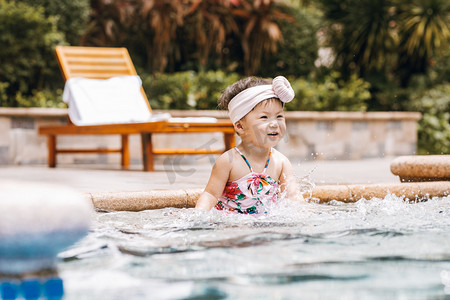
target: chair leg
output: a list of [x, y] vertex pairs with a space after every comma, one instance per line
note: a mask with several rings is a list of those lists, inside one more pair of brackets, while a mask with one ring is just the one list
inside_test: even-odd
[[48, 167], [53, 168], [57, 167], [56, 166], [56, 136], [54, 135], [48, 135], [47, 139], [48, 153]]
[[236, 145], [236, 140], [235, 133], [224, 133], [224, 138], [225, 150], [228, 150], [235, 147]]
[[129, 138], [128, 134], [122, 134], [121, 137], [121, 165], [123, 169], [128, 169], [130, 162], [129, 142]]
[[142, 152], [143, 166], [143, 170], [146, 171], [154, 171], [154, 157], [152, 141], [152, 135], [153, 134], [144, 132], [142, 133], [141, 134]]

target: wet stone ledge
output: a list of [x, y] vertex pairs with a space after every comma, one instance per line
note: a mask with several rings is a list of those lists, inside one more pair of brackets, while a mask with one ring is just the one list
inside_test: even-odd
[[391, 172], [395, 175], [399, 175], [401, 182], [412, 182], [435, 181], [450, 181], [450, 155], [415, 155], [411, 156], [404, 156], [398, 157], [391, 162]]
[[[377, 184], [332, 185], [317, 186], [312, 190], [311, 195], [305, 195], [305, 199], [311, 202], [318, 203], [327, 203], [331, 201], [339, 201], [345, 203], [351, 203], [356, 202], [362, 199], [384, 198], [388, 195], [394, 195], [402, 198], [406, 201], [411, 202], [425, 201], [433, 197], [445, 197], [450, 195], [450, 182], [445, 181], [443, 182], [399, 183]], [[185, 189], [183, 190], [156, 190], [125, 192], [105, 192], [89, 193], [85, 195], [90, 198], [95, 208], [101, 211], [139, 211], [153, 209], [159, 209], [168, 207], [183, 208], [191, 208], [195, 206], [196, 202], [203, 189]]]

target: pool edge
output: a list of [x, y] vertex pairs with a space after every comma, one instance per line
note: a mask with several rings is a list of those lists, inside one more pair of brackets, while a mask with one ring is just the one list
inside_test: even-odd
[[[403, 197], [407, 201], [422, 201], [434, 197], [444, 197], [450, 195], [450, 181], [433, 181], [431, 182], [415, 182], [393, 183], [365, 184], [339, 185], [325, 185], [317, 186], [312, 190], [311, 197], [311, 201], [318, 203], [326, 203], [334, 200], [349, 203], [355, 202], [361, 199], [383, 198], [389, 194], [394, 194], [399, 197]], [[152, 190], [121, 192], [98, 192], [86, 193], [97, 210], [114, 211], [138, 211], [171, 207], [178, 208], [190, 208], [195, 206], [196, 201], [203, 189], [182, 189], [178, 190]]]

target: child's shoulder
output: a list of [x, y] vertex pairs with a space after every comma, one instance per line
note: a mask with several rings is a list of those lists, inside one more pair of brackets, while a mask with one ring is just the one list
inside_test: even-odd
[[216, 160], [215, 165], [221, 167], [227, 167], [225, 166], [231, 167], [232, 164], [234, 159], [235, 159], [236, 152], [234, 149], [230, 149], [220, 155], [218, 159]]
[[280, 165], [282, 169], [289, 168], [291, 165], [291, 163], [288, 157], [287, 157], [276, 149], [273, 149], [272, 152], [272, 156], [276, 162], [276, 163]]
[[286, 156], [279, 151], [274, 148], [273, 147], [271, 156], [283, 161], [289, 160]]

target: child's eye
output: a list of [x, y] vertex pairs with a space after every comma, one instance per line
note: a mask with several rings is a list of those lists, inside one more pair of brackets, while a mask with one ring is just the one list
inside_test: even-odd
[[262, 119], [267, 119], [268, 117], [264, 115], [264, 116], [259, 117]]
[[277, 118], [284, 118], [284, 116], [282, 115], [278, 115]]

